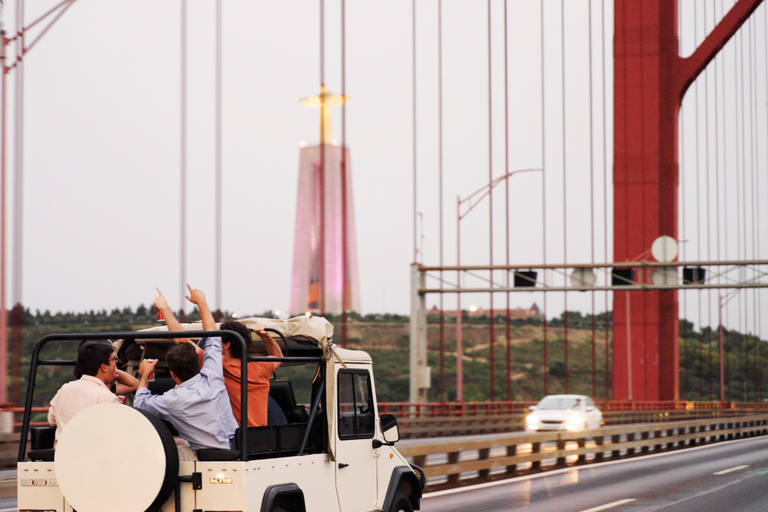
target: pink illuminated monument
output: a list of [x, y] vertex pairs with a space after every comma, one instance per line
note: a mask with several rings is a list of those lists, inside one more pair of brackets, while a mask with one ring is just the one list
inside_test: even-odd
[[350, 153], [348, 148], [334, 145], [331, 140], [331, 107], [344, 104], [346, 97], [329, 93], [323, 84], [320, 94], [301, 100], [307, 108], [319, 108], [320, 118], [320, 140], [318, 145], [300, 148], [299, 176], [296, 213], [290, 311], [292, 315], [308, 313], [339, 314], [343, 311], [360, 311], [358, 269], [351, 176]]

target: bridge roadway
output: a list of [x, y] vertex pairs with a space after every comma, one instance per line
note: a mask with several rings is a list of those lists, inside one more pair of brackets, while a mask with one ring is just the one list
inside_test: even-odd
[[[768, 437], [758, 437], [724, 442], [628, 459], [568, 468], [456, 489], [427, 493], [422, 501], [422, 511], [459, 512], [489, 512], [494, 511], [559, 512], [638, 511], [693, 512], [723, 510], [745, 512], [762, 512], [768, 509], [764, 497], [768, 482]], [[0, 497], [0, 512], [16, 512], [16, 497]], [[1, 471], [0, 477], [15, 477], [15, 471]], [[417, 442], [408, 440], [401, 444]]]
[[768, 507], [765, 500], [765, 490], [768, 486], [768, 438], [761, 437], [737, 440], [615, 461], [561, 469], [538, 474], [426, 494], [422, 502], [422, 511], [459, 512], [523, 511], [530, 512], [596, 512], [605, 510], [632, 511], [698, 512], [723, 510], [745, 512], [764, 512]]

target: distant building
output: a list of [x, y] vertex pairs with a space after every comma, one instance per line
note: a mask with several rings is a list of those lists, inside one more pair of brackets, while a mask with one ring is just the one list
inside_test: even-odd
[[[530, 308], [510, 308], [508, 316], [512, 319], [525, 319], [530, 318], [543, 319], [543, 314], [535, 302]], [[507, 313], [507, 308], [502, 309], [486, 310], [480, 307], [471, 306], [470, 308], [463, 310], [470, 317], [490, 317], [492, 313], [494, 317], [506, 317]], [[446, 310], [443, 313], [444, 317], [456, 318], [456, 310]], [[431, 314], [439, 314], [441, 310], [435, 305], [427, 312]]]

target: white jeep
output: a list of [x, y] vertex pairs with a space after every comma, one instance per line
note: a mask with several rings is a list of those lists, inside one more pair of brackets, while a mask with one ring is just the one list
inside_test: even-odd
[[[135, 332], [50, 335], [40, 340], [33, 351], [18, 460], [18, 506], [20, 511], [57, 512], [231, 511], [254, 512], [301, 511], [405, 511], [418, 510], [425, 477], [419, 468], [408, 463], [393, 446], [400, 436], [395, 416], [378, 414], [371, 358], [366, 352], [336, 348], [331, 341], [332, 327], [323, 317], [301, 317], [286, 321], [249, 318], [241, 321], [247, 325], [263, 321], [280, 339], [284, 355], [279, 375], [270, 386], [271, 406], [277, 404], [286, 420], [266, 426], [237, 429], [235, 450], [198, 450], [198, 461], [179, 461], [173, 435], [164, 421], [146, 413], [120, 404], [99, 404], [86, 408], [70, 420], [53, 450], [53, 427], [29, 427], [38, 367], [49, 365], [74, 365], [74, 361], [40, 359], [40, 351], [46, 344], [90, 340], [113, 340], [121, 360], [126, 361], [128, 371], [135, 370], [141, 358], [160, 356], [179, 334], [167, 332], [164, 328]], [[188, 337], [220, 336], [230, 342], [245, 343], [239, 335], [229, 331], [199, 332], [199, 324], [186, 324]], [[158, 362], [153, 392], [163, 391], [166, 368]], [[243, 353], [243, 382], [248, 381], [246, 360], [264, 360], [263, 355]], [[243, 390], [241, 424], [247, 425], [247, 393]], [[296, 393], [307, 405], [297, 404], [293, 384], [303, 381]], [[27, 451], [26, 438], [31, 433], [31, 450]]]

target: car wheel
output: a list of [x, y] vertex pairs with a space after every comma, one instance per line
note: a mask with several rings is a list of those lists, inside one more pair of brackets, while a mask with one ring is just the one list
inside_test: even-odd
[[414, 512], [414, 510], [410, 500], [406, 494], [402, 490], [398, 490], [393, 501], [392, 505], [389, 510], [389, 512]]

